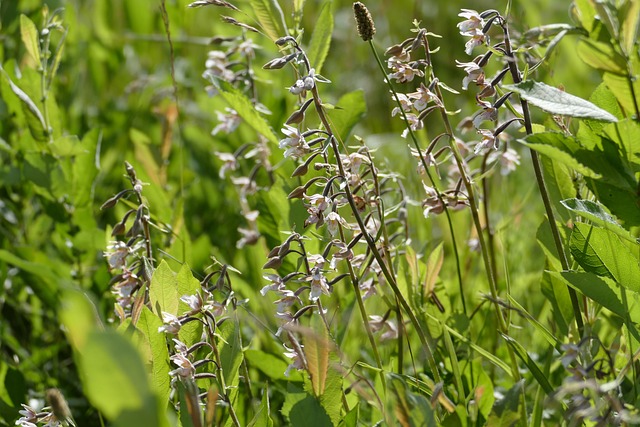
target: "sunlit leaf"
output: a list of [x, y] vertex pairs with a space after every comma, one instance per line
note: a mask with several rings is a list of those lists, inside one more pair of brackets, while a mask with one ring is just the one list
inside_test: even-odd
[[320, 74], [322, 69], [323, 64], [328, 53], [331, 42], [334, 24], [333, 17], [333, 4], [332, 0], [326, 0], [315, 24], [307, 53], [311, 65], [315, 70], [316, 73]]
[[26, 15], [22, 14], [20, 17], [20, 28], [22, 40], [27, 50], [34, 61], [38, 70], [42, 67], [39, 43], [39, 33], [34, 23]]

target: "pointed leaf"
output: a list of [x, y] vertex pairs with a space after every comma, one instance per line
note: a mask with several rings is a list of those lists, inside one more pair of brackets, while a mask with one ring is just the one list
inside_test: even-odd
[[177, 288], [177, 281], [175, 273], [171, 269], [165, 260], [162, 260], [160, 264], [153, 274], [149, 291], [149, 296], [151, 307], [156, 314], [162, 319], [162, 312], [166, 312], [175, 315], [178, 313], [179, 298]]
[[570, 242], [571, 253], [582, 268], [597, 275], [611, 278], [624, 287], [635, 292], [640, 292], [640, 267], [638, 263], [638, 257], [633, 254], [629, 248], [622, 243], [617, 235], [605, 229], [582, 223], [575, 223]]
[[329, 51], [334, 26], [333, 13], [333, 5], [332, 0], [328, 0], [324, 4], [317, 20], [316, 21], [307, 53], [311, 64], [317, 74], [321, 73], [322, 66]]
[[579, 43], [577, 49], [578, 56], [588, 65], [599, 70], [609, 72], [620, 75], [625, 75], [627, 67], [625, 59], [613, 49], [613, 46], [607, 43], [598, 42], [588, 39], [582, 38]]
[[572, 198], [570, 199], [562, 200], [560, 203], [568, 209], [578, 215], [609, 231], [614, 233], [625, 240], [633, 243], [637, 243], [637, 239], [633, 237], [630, 233], [619, 224], [615, 218], [606, 212], [603, 206], [596, 202], [588, 200]]
[[250, 4], [265, 34], [274, 41], [288, 34], [282, 10], [277, 0], [250, 0]]
[[594, 178], [600, 178], [600, 175], [584, 164], [579, 161], [574, 154], [581, 148], [577, 146], [576, 141], [558, 132], [546, 132], [529, 135], [524, 139], [517, 140], [532, 149], [558, 162], [567, 166], [583, 175]]
[[616, 117], [586, 100], [569, 94], [551, 86], [530, 80], [516, 84], [503, 86], [508, 90], [512, 90], [520, 94], [525, 100], [549, 113], [611, 122], [617, 121]]
[[39, 43], [39, 35], [36, 27], [32, 20], [22, 13], [20, 16], [20, 28], [22, 40], [28, 52], [35, 62], [37, 69], [43, 68], [42, 67]]
[[357, 90], [346, 94], [341, 97], [337, 104], [337, 109], [330, 111], [329, 115], [335, 131], [343, 141], [346, 141], [352, 129], [364, 116], [367, 110], [364, 94], [363, 90]]
[[161, 319], [144, 306], [142, 310], [138, 321], [136, 327], [143, 335], [146, 343], [149, 347], [151, 356], [151, 385], [160, 398], [160, 401], [163, 405], [168, 403], [171, 390], [169, 355], [165, 335], [157, 331], [162, 324]]
[[521, 396], [524, 390], [524, 379], [517, 383], [505, 394], [503, 398], [495, 403], [492, 412], [487, 420], [487, 425], [498, 427], [510, 427], [517, 424], [520, 419], [520, 413], [519, 408], [521, 400]]
[[312, 386], [312, 390], [315, 395], [319, 397], [324, 393], [329, 366], [329, 351], [330, 345], [325, 333], [321, 332], [317, 335], [308, 334], [305, 338], [304, 343], [304, 352], [308, 367]]

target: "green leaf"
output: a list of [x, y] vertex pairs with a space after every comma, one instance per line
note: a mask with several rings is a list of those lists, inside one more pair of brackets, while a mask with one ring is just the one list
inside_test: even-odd
[[38, 31], [32, 20], [22, 13], [20, 16], [20, 31], [22, 40], [28, 52], [35, 62], [37, 70], [42, 68], [42, 67], [39, 43], [39, 36]]
[[245, 359], [250, 366], [258, 369], [273, 381], [280, 380], [296, 381], [298, 382], [302, 381], [302, 375], [296, 370], [291, 370], [288, 377], [284, 375], [288, 365], [285, 361], [271, 354], [258, 350], [246, 350], [244, 353]]
[[558, 162], [567, 166], [583, 175], [594, 178], [600, 178], [600, 175], [584, 164], [579, 161], [586, 157], [582, 156], [577, 160], [576, 153], [580, 152], [581, 148], [576, 140], [561, 133], [557, 132], [545, 132], [529, 135], [524, 139], [517, 140], [532, 149]]
[[627, 71], [627, 67], [625, 59], [615, 51], [612, 45], [583, 38], [578, 44], [577, 49], [578, 56], [588, 65], [599, 70], [609, 72], [620, 75], [625, 75]]
[[257, 409], [254, 417], [247, 427], [273, 427], [273, 422], [270, 416], [269, 392], [267, 383], [264, 389], [262, 395], [261, 403]]
[[223, 369], [225, 380], [227, 387], [232, 387], [237, 386], [239, 379], [238, 373], [243, 357], [243, 350], [240, 344], [240, 327], [236, 319], [227, 319], [218, 329], [218, 333], [223, 341], [219, 346], [220, 350], [221, 368]]
[[554, 392], [554, 390], [547, 378], [539, 368], [522, 345], [513, 338], [505, 334], [500, 333], [510, 347], [512, 347], [518, 357], [523, 361], [534, 378], [549, 396]]
[[[615, 96], [628, 115], [635, 114], [635, 107], [636, 103], [640, 105], [640, 79], [632, 79], [631, 81], [625, 76], [618, 75], [613, 73], [605, 72], [603, 75], [603, 81]], [[633, 63], [634, 69], [640, 69], [640, 60], [635, 60]], [[631, 90], [631, 86], [633, 87], [633, 91]]]
[[624, 10], [620, 10], [620, 16], [624, 16], [621, 31], [622, 39], [621, 41], [623, 46], [627, 53], [633, 52], [634, 46], [638, 41], [638, 32], [640, 28], [639, 24], [640, 18], [640, 1], [632, 0], [624, 3], [623, 6]]
[[404, 380], [401, 376], [394, 374], [389, 374], [388, 384], [394, 398], [392, 402], [392, 410], [400, 425], [404, 427], [415, 426], [434, 427], [437, 425], [435, 419], [434, 412], [430, 404], [424, 396], [412, 393]]
[[163, 322], [145, 306], [142, 309], [139, 319], [135, 327], [141, 332], [144, 337], [144, 344], [147, 345], [150, 352], [151, 358], [150, 362], [151, 366], [151, 384], [163, 405], [168, 403], [171, 390], [169, 355], [165, 335], [157, 331]]
[[[599, 276], [609, 277], [625, 288], [635, 292], [640, 292], [640, 267], [638, 263], [638, 259], [627, 246], [622, 243], [617, 235], [605, 229], [582, 223], [575, 223], [570, 241], [570, 249], [573, 256], [582, 268]], [[638, 248], [636, 245], [636, 253]]]
[[507, 89], [519, 93], [523, 99], [549, 113], [611, 122], [617, 121], [616, 117], [586, 100], [569, 94], [551, 86], [530, 80], [516, 84], [503, 86]]
[[254, 12], [265, 34], [274, 41], [289, 34], [288, 33], [282, 10], [277, 0], [250, 0], [250, 5]]
[[334, 26], [333, 13], [333, 5], [332, 0], [326, 0], [318, 18], [315, 23], [307, 54], [311, 65], [317, 74], [321, 73], [322, 66], [329, 51]]
[[330, 345], [325, 333], [320, 332], [320, 334], [306, 334], [304, 344], [304, 352], [308, 367], [309, 374], [311, 381], [313, 394], [318, 397], [324, 394], [329, 366], [329, 353]]
[[340, 427], [356, 427], [358, 426], [359, 416], [359, 411], [360, 407], [358, 403], [345, 415], [345, 416], [343, 420], [340, 425]]
[[232, 109], [236, 111], [244, 121], [257, 132], [265, 137], [274, 144], [278, 144], [279, 140], [272, 129], [264, 118], [258, 113], [249, 99], [240, 91], [226, 82], [213, 79], [212, 82], [222, 96]]
[[166, 312], [174, 315], [178, 314], [179, 299], [176, 276], [164, 259], [154, 272], [151, 280], [151, 284], [149, 288], [149, 298], [153, 311], [162, 319], [162, 312]]
[[583, 294], [620, 317], [626, 319], [626, 312], [620, 296], [620, 291], [615, 283], [603, 279], [592, 273], [584, 272], [548, 272], [551, 276], [559, 279], [579, 291]]
[[589, 0], [574, 0], [575, 9], [572, 9], [577, 19], [580, 23], [588, 32], [592, 32], [594, 27], [596, 14], [595, 10], [591, 1]]
[[333, 426], [331, 419], [319, 402], [314, 396], [304, 391], [292, 383], [289, 383], [281, 411], [283, 415], [289, 421], [286, 425], [294, 427], [324, 427]]
[[609, 215], [601, 204], [588, 200], [572, 198], [570, 199], [562, 200], [560, 203], [572, 212], [584, 218], [605, 229], [614, 233], [620, 237], [632, 243], [637, 243], [637, 239], [632, 236], [629, 231], [628, 231], [621, 226], [613, 216]]
[[[177, 285], [177, 297], [178, 299], [186, 295], [194, 295], [200, 292], [201, 288], [200, 283], [194, 276], [190, 268], [187, 264], [183, 264], [176, 277]], [[201, 322], [192, 321], [187, 323], [181, 327], [178, 336], [180, 340], [188, 346], [192, 345], [199, 341], [202, 333], [203, 326]], [[178, 301], [178, 315], [182, 315], [192, 309], [187, 304], [182, 301]]]
[[520, 419], [520, 414], [519, 407], [521, 400], [521, 396], [524, 391], [524, 379], [516, 383], [511, 389], [507, 391], [503, 398], [495, 403], [493, 410], [489, 417], [488, 417], [486, 425], [494, 427], [510, 427], [517, 424]]
[[551, 304], [553, 320], [555, 325], [564, 338], [569, 334], [569, 329], [574, 317], [573, 309], [569, 293], [566, 282], [550, 275], [548, 271], [544, 271], [541, 283], [541, 290], [543, 294]]
[[83, 382], [83, 389], [93, 406], [102, 412], [107, 419], [114, 421], [116, 425], [133, 427], [135, 422], [146, 425], [160, 425], [158, 406], [155, 397], [150, 391], [146, 371], [139, 354], [128, 340], [113, 330], [103, 332], [92, 332], [80, 354], [80, 370]]
[[572, 171], [570, 167], [563, 163], [546, 156], [539, 156], [540, 162], [542, 166], [545, 181], [550, 198], [555, 209], [559, 216], [559, 220], [566, 224], [571, 220], [571, 214], [559, 203], [562, 200], [576, 197], [577, 191], [574, 185], [573, 180], [571, 175]]
[[364, 94], [363, 90], [357, 90], [343, 95], [337, 103], [337, 109], [330, 111], [329, 116], [335, 131], [340, 137], [342, 141], [346, 141], [352, 129], [364, 116], [367, 110]]
[[0, 71], [8, 83], [12, 92], [16, 95], [21, 102], [23, 112], [24, 112], [29, 129], [34, 139], [38, 141], [46, 141], [48, 132], [44, 117], [35, 103], [25, 92], [16, 85], [12, 81], [0, 64]]
[[60, 285], [60, 279], [51, 267], [43, 263], [25, 260], [6, 250], [0, 248], [0, 261], [18, 268], [24, 272], [28, 273], [34, 277], [30, 284], [35, 293], [47, 306], [52, 307], [57, 306], [57, 297], [56, 293]]
[[560, 345], [561, 341], [556, 337], [537, 319], [533, 316], [519, 303], [511, 295], [507, 295], [509, 302], [520, 314], [522, 316], [533, 326], [540, 335], [544, 337], [551, 346], [556, 347]]

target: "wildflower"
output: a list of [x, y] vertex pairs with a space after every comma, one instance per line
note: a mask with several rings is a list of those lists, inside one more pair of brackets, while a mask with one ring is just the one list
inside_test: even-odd
[[462, 87], [465, 90], [467, 90], [469, 83], [474, 82], [478, 85], [484, 87], [485, 85], [485, 74], [483, 69], [477, 63], [473, 61], [469, 62], [461, 62], [456, 60], [457, 67], [463, 68], [467, 75], [463, 78]]
[[292, 291], [286, 289], [279, 292], [283, 296], [274, 302], [277, 304], [277, 312], [285, 312], [287, 308], [291, 307], [294, 303], [302, 303], [299, 297]]
[[202, 309], [203, 303], [202, 297], [197, 293], [193, 295], [185, 295], [180, 298], [180, 302], [181, 301], [188, 305], [191, 310], [190, 315], [197, 313]]
[[287, 137], [279, 142], [279, 149], [285, 149], [284, 156], [286, 158], [290, 157], [294, 159], [301, 158], [309, 152], [310, 148], [300, 130], [294, 127], [285, 124], [282, 131]]
[[223, 164], [219, 171], [219, 177], [223, 179], [225, 176], [227, 170], [236, 171], [238, 164], [236, 157], [232, 153], [222, 152], [215, 152], [214, 154], [221, 160], [223, 161]]
[[485, 121], [493, 121], [497, 120], [498, 114], [498, 109], [490, 105], [490, 103], [482, 102], [483, 109], [477, 113], [473, 117], [472, 122], [475, 128], [478, 129], [481, 123]]
[[436, 160], [433, 154], [426, 151], [422, 152], [422, 153], [416, 149], [410, 146], [410, 151], [412, 156], [417, 159], [417, 165], [418, 163], [417, 171], [419, 175], [426, 175], [425, 165], [426, 163], [426, 168], [436, 164]]
[[279, 291], [284, 289], [285, 285], [282, 278], [276, 274], [269, 274], [262, 276], [271, 282], [271, 284], [265, 286], [260, 290], [261, 296], [265, 296], [268, 291]]
[[226, 113], [216, 112], [217, 117], [219, 124], [212, 130], [211, 135], [215, 136], [217, 134], [221, 131], [228, 134], [236, 130], [240, 123], [241, 119], [239, 115], [236, 111], [232, 109], [227, 107], [225, 109]]
[[326, 216], [325, 220], [327, 224], [327, 229], [331, 235], [331, 236], [335, 236], [338, 230], [339, 226], [346, 228], [350, 228], [348, 224], [337, 212], [333, 211]]
[[422, 82], [416, 92], [410, 93], [406, 96], [411, 99], [414, 99], [413, 106], [416, 110], [421, 111], [425, 109], [429, 102], [434, 102], [437, 106], [443, 107], [442, 103], [438, 96], [432, 92], [423, 84]]
[[26, 427], [36, 427], [36, 423], [38, 422], [38, 414], [36, 410], [25, 404], [20, 405], [24, 408], [18, 412], [22, 417], [16, 421], [15, 425]]
[[396, 79], [396, 82], [399, 83], [411, 82], [416, 77], [424, 77], [424, 72], [418, 68], [414, 68], [409, 64], [402, 63], [397, 65], [396, 72], [389, 75], [390, 78]]
[[255, 50], [261, 48], [250, 39], [248, 39], [243, 41], [238, 45], [238, 50], [242, 56], [249, 58], [254, 58], [255, 56]]
[[349, 260], [353, 259], [354, 255], [351, 249], [347, 245], [347, 244], [337, 239], [332, 241], [332, 245], [339, 250], [334, 254], [330, 263], [330, 268], [335, 269], [338, 261], [341, 260]]
[[330, 290], [326, 278], [319, 267], [315, 267], [311, 270], [311, 274], [305, 279], [310, 282], [310, 293], [309, 297], [310, 301], [315, 302], [319, 298], [321, 294], [330, 295]]
[[172, 362], [178, 366], [178, 368], [169, 372], [169, 375], [173, 377], [178, 377], [181, 379], [192, 379], [195, 374], [195, 368], [191, 361], [182, 353], [178, 353], [170, 357]]
[[289, 88], [290, 93], [295, 94], [303, 94], [307, 91], [313, 89], [315, 86], [315, 82], [316, 78], [315, 73], [315, 69], [311, 68], [308, 75], [302, 78], [297, 80], [294, 85]]
[[496, 138], [494, 135], [492, 130], [484, 129], [479, 129], [477, 132], [482, 135], [482, 140], [475, 146], [474, 150], [475, 154], [479, 154], [481, 152], [486, 148], [490, 146], [493, 148], [497, 148], [496, 143]]
[[394, 117], [401, 112], [401, 109], [407, 112], [411, 111], [413, 107], [413, 103], [406, 94], [401, 93], [397, 93], [397, 97], [393, 94], [392, 98], [400, 103], [400, 107], [395, 107], [392, 111], [391, 115]]
[[174, 347], [177, 353], [185, 355], [188, 353], [188, 348], [186, 344], [175, 338], [171, 339], [174, 343]]
[[112, 269], [118, 269], [123, 268], [126, 264], [126, 260], [127, 256], [131, 253], [131, 249], [123, 242], [119, 241], [115, 241], [110, 243], [107, 247], [108, 250], [103, 255], [108, 259], [109, 267]]
[[164, 324], [158, 328], [158, 332], [161, 333], [165, 332], [171, 334], [177, 334], [181, 327], [180, 321], [177, 316], [167, 312], [162, 311], [162, 316]]
[[520, 158], [517, 152], [511, 148], [507, 148], [504, 152], [496, 151], [492, 152], [489, 156], [488, 162], [499, 161], [501, 166], [501, 173], [503, 176], [507, 175], [515, 170], [518, 165], [520, 165]]
[[423, 184], [427, 197], [423, 200], [422, 204], [423, 210], [423, 214], [425, 218], [429, 216], [429, 214], [433, 213], [437, 215], [443, 212], [445, 207], [444, 203], [438, 195], [435, 189], [425, 184]]
[[308, 254], [307, 257], [308, 262], [316, 267], [323, 268], [324, 264], [326, 263], [326, 260], [322, 255], [318, 254]]
[[241, 249], [246, 245], [251, 245], [256, 244], [260, 236], [259, 232], [255, 230], [239, 227], [237, 230], [242, 236], [236, 243], [236, 248]]
[[204, 307], [204, 310], [211, 314], [216, 318], [220, 317], [224, 315], [227, 309], [226, 304], [221, 303], [213, 299], [212, 295], [211, 297], [207, 298], [207, 301]]
[[[304, 365], [305, 367], [303, 356], [293, 349], [291, 349], [285, 345], [284, 346], [287, 351], [282, 354], [288, 358], [293, 360], [288, 366], [284, 374], [287, 378], [290, 374], [291, 370], [295, 369], [298, 370], [304, 369]], [[304, 347], [301, 344], [300, 347]]]
[[468, 36], [473, 36], [479, 32], [481, 32], [485, 24], [483, 19], [477, 11], [468, 9], [462, 9], [462, 12], [457, 15], [467, 19], [457, 24], [461, 35]]
[[305, 220], [304, 225], [306, 227], [312, 224], [316, 224], [316, 228], [324, 224], [324, 211], [328, 209], [331, 203], [331, 200], [325, 196], [320, 194], [315, 194], [307, 197], [309, 200], [307, 204], [307, 212], [309, 213], [309, 217]]
[[359, 288], [362, 293], [362, 296], [363, 300], [364, 300], [376, 294], [376, 290], [374, 282], [373, 277], [371, 277], [366, 280], [360, 281], [359, 284]]
[[376, 32], [375, 25], [370, 13], [367, 8], [363, 3], [359, 2], [355, 2], [353, 5], [354, 14], [357, 25], [357, 31], [360, 36], [365, 42], [372, 40]]
[[[423, 128], [424, 124], [423, 123], [416, 114], [410, 113], [411, 114], [406, 114], [407, 121], [410, 129], [413, 131], [417, 131]], [[405, 129], [402, 134], [401, 133], [402, 138], [406, 138], [409, 131], [409, 129]]]
[[380, 337], [381, 341], [384, 341], [394, 339], [398, 337], [398, 330], [395, 322], [391, 321], [387, 317], [383, 317], [378, 315], [370, 315], [369, 317], [370, 319], [369, 324], [373, 332], [384, 331]]
[[228, 68], [229, 62], [225, 52], [219, 51], [209, 51], [207, 59], [205, 63], [206, 70], [203, 74], [203, 78], [210, 79], [213, 77], [230, 82], [234, 80], [235, 74]]

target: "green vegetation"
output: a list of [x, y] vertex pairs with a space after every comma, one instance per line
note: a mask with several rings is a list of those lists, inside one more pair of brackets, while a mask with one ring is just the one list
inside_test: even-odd
[[153, 426], [481, 426], [632, 425], [640, 423], [640, 181], [640, 0], [574, 0], [569, 9], [560, 2], [461, 2], [300, 0], [0, 1], [0, 359], [0, 425]]

